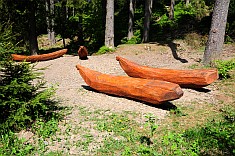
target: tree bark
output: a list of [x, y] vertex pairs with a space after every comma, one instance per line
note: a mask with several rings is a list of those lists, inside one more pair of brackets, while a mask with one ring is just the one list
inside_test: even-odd
[[171, 0], [170, 11], [169, 15], [169, 19], [172, 20], [174, 19], [174, 10], [175, 0]]
[[105, 37], [105, 46], [112, 48], [114, 47], [114, 0], [107, 0], [106, 9], [106, 22]]
[[216, 0], [214, 6], [211, 25], [209, 36], [205, 50], [203, 58], [203, 64], [206, 65], [210, 65], [212, 64], [214, 60], [218, 59], [222, 51], [224, 41], [225, 31], [227, 19], [228, 11], [230, 0]]
[[145, 13], [144, 26], [143, 37], [142, 42], [145, 43], [149, 42], [149, 37], [150, 21], [152, 12], [152, 8], [153, 0], [146, 0], [145, 3]]
[[190, 0], [186, 0], [186, 6], [188, 6], [190, 2]]
[[62, 0], [62, 3], [60, 17], [61, 15], [60, 19], [62, 20], [61, 23], [61, 30], [62, 28], [61, 33], [62, 39], [64, 47], [65, 48], [66, 47], [65, 38], [65, 29], [66, 29], [65, 25], [67, 21], [67, 15], [65, 14], [67, 14], [66, 10], [66, 6], [67, 0]]
[[51, 45], [54, 45], [56, 42], [55, 38], [54, 25], [54, 0], [46, 0], [46, 9], [47, 17], [46, 15], [47, 26], [48, 38], [50, 42]]
[[84, 45], [84, 41], [83, 30], [82, 21], [82, 17], [83, 16], [79, 17], [78, 30], [78, 41], [80, 45]]
[[129, 16], [128, 31], [128, 40], [130, 40], [133, 36], [134, 35], [133, 30], [133, 25], [134, 21], [133, 23], [134, 19], [134, 6], [135, 0], [130, 0], [129, 7]]
[[31, 55], [37, 55], [38, 49], [37, 35], [36, 32], [36, 20], [35, 15], [36, 5], [35, 1], [29, 1], [29, 7], [28, 5], [29, 13], [29, 40], [29, 48]]

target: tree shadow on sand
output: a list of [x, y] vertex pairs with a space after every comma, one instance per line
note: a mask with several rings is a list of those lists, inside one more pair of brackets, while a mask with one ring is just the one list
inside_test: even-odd
[[166, 45], [171, 49], [173, 57], [177, 60], [178, 60], [183, 63], [187, 63], [189, 62], [185, 59], [179, 57], [177, 53], [177, 50], [178, 44], [175, 43], [171, 41], [169, 41], [165, 42], [159, 43], [159, 45], [164, 45], [162, 46]]

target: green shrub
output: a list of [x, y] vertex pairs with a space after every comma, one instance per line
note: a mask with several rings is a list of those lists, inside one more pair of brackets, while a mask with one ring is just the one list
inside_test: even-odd
[[108, 52], [112, 52], [115, 50], [112, 48], [110, 48], [106, 46], [102, 46], [98, 51], [96, 54], [101, 55], [99, 54], [104, 54]]
[[224, 79], [222, 78], [226, 79], [230, 77], [229, 71], [235, 69], [235, 59], [230, 59], [232, 60], [219, 60], [215, 61], [215, 65], [218, 70], [220, 77], [220, 78]]
[[137, 44], [141, 43], [141, 34], [140, 30], [137, 30], [134, 34], [134, 35], [129, 41], [127, 37], [124, 37], [121, 41], [122, 44]]
[[[54, 89], [52, 88], [47, 89], [43, 89], [45, 82], [41, 79], [40, 81], [40, 74], [34, 72], [35, 68], [29, 64], [24, 62], [22, 63], [18, 63], [10, 61], [2, 61], [0, 64], [0, 109], [2, 113], [0, 115], [0, 133], [4, 133], [9, 130], [13, 130], [13, 131], [28, 127], [38, 118], [49, 119], [53, 113], [53, 111], [56, 107], [56, 102], [50, 99], [54, 94]], [[38, 79], [38, 82], [35, 80]]]
[[211, 9], [206, 4], [204, 0], [191, 0], [189, 5], [187, 6], [186, 6], [184, 1], [182, 1], [176, 5], [175, 6], [175, 13], [177, 18], [177, 15], [189, 14], [195, 16], [197, 20], [201, 20], [203, 17], [208, 16], [211, 11]]

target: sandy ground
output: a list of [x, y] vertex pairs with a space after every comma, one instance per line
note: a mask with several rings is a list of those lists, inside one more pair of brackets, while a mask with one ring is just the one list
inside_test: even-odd
[[[56, 94], [62, 101], [62, 105], [77, 107], [86, 107], [92, 110], [99, 109], [104, 109], [116, 112], [131, 111], [142, 113], [151, 113], [163, 119], [167, 112], [162, 106], [151, 106], [146, 104], [121, 97], [112, 96], [97, 92], [87, 89], [87, 85], [84, 81], [75, 67], [78, 64], [91, 69], [104, 73], [115, 75], [126, 75], [115, 58], [117, 56], [121, 56], [137, 63], [153, 67], [177, 69], [187, 69], [190, 65], [197, 64], [202, 57], [202, 53], [187, 52], [183, 49], [174, 52], [173, 53], [171, 48], [165, 45], [149, 44], [147, 45], [141, 44], [139, 45], [125, 45], [118, 47], [116, 52], [109, 54], [90, 56], [88, 60], [79, 60], [78, 56], [67, 55], [50, 61], [39, 62], [36, 67], [49, 67], [44, 71], [43, 71], [48, 85], [55, 85], [57, 89]], [[170, 104], [180, 103], [185, 104], [194, 101], [199, 103], [204, 102], [215, 103], [214, 95], [216, 91], [216, 89], [213, 84], [204, 88], [206, 89], [204, 90], [183, 89], [184, 93], [183, 97], [177, 100], [171, 101]]]
[[[215, 97], [219, 94], [218, 89], [214, 84], [212, 84], [200, 90], [188, 89], [183, 89], [184, 94], [180, 99], [159, 105], [148, 105], [142, 102], [132, 100], [122, 97], [113, 96], [97, 92], [89, 88], [80, 75], [75, 66], [79, 64], [83, 66], [103, 73], [115, 75], [123, 75], [127, 76], [121, 68], [118, 61], [116, 61], [116, 56], [121, 56], [142, 65], [161, 68], [180, 69], [189, 69], [189, 67], [200, 65], [199, 63], [203, 55], [203, 52], [193, 51], [185, 45], [181, 46], [183, 43], [172, 44], [165, 44], [167, 45], [151, 44], [127, 45], [118, 46], [116, 52], [108, 54], [88, 56], [88, 60], [79, 60], [79, 56], [65, 55], [62, 57], [52, 60], [37, 63], [36, 68], [47, 67], [47, 69], [43, 71], [48, 86], [56, 86], [56, 96], [60, 101], [60, 105], [72, 108], [71, 110], [71, 114], [68, 114], [62, 122], [65, 126], [60, 126], [62, 134], [67, 125], [72, 125], [72, 129], [75, 129], [80, 126], [89, 130], [90, 135], [92, 135], [96, 141], [89, 144], [88, 151], [81, 151], [80, 147], [75, 146], [76, 142], [82, 138], [82, 134], [74, 134], [72, 133], [67, 136], [57, 134], [56, 138], [61, 138], [60, 142], [49, 143], [49, 150], [54, 151], [61, 150], [72, 155], [93, 155], [92, 151], [98, 148], [102, 145], [102, 141], [109, 133], [100, 132], [92, 127], [95, 127], [91, 121], [86, 122], [81, 115], [79, 109], [83, 107], [90, 111], [103, 110], [108, 113], [121, 113], [127, 111], [134, 112], [138, 114], [141, 114], [137, 120], [139, 122], [144, 122], [144, 115], [151, 113], [160, 120], [164, 119], [169, 113], [169, 109], [173, 107], [188, 106], [193, 102], [197, 103], [199, 107], [204, 103], [216, 104], [218, 102]], [[234, 48], [224, 49], [223, 58], [235, 57]], [[66, 140], [70, 142], [70, 144], [66, 146]]]

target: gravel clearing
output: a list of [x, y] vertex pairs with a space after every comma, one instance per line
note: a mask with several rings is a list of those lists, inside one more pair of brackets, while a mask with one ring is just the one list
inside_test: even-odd
[[[190, 107], [192, 103], [197, 104], [196, 106], [199, 107], [206, 103], [215, 104], [217, 103], [215, 97], [218, 91], [213, 83], [204, 89], [199, 90], [189, 89], [183, 89], [184, 95], [180, 99], [159, 105], [149, 105], [138, 101], [132, 100], [122, 97], [113, 96], [101, 93], [98, 92], [89, 88], [80, 75], [75, 66], [79, 64], [83, 66], [103, 73], [117, 75], [123, 75], [127, 76], [121, 68], [118, 61], [116, 61], [116, 56], [121, 56], [137, 63], [153, 67], [177, 69], [188, 69], [188, 66], [199, 65], [198, 60], [203, 57], [201, 52], [192, 52], [179, 46], [177, 50], [171, 48], [167, 45], [149, 44], [141, 44], [137, 45], [122, 45], [117, 48], [116, 52], [102, 55], [92, 56], [88, 56], [88, 60], [79, 60], [79, 56], [65, 55], [62, 57], [52, 60], [37, 63], [36, 68], [48, 67], [43, 72], [48, 86], [55, 85], [57, 89], [56, 92], [56, 96], [60, 101], [61, 106], [71, 107], [71, 111], [60, 124], [60, 133], [56, 135], [56, 138], [60, 138], [61, 142], [55, 141], [52, 142], [48, 140], [49, 147], [49, 151], [63, 151], [72, 155], [94, 155], [94, 151], [102, 146], [104, 139], [111, 135], [115, 138], [111, 132], [101, 132], [94, 128], [95, 124], [89, 120], [81, 113], [81, 108], [91, 112], [98, 110], [106, 114], [110, 115], [114, 113], [121, 113], [125, 112], [138, 114], [138, 116], [133, 119], [142, 124], [146, 121], [145, 115], [150, 113], [156, 117], [160, 121], [164, 120], [169, 114], [169, 108], [176, 107]], [[89, 142], [88, 150], [81, 149], [81, 146], [76, 144], [82, 141], [84, 133], [91, 135], [94, 139], [90, 144]], [[77, 133], [73, 132], [80, 129], [85, 129], [85, 131]], [[65, 133], [68, 128], [72, 130], [69, 134]], [[146, 46], [151, 47], [146, 49]]]
[[[116, 75], [126, 75], [119, 64], [115, 57], [119, 55], [140, 64], [155, 67], [178, 69], [184, 69], [193, 64], [198, 63], [194, 60], [201, 57], [199, 53], [181, 52], [174, 58], [172, 54], [172, 50], [168, 47], [155, 44], [150, 44], [151, 48], [151, 51], [145, 49], [146, 45], [140, 44], [141, 45], [120, 46], [115, 53], [93, 56], [89, 56], [89, 60], [79, 60], [79, 56], [65, 55], [62, 57], [52, 60], [40, 62], [35, 67], [49, 67], [43, 71], [45, 79], [48, 85], [57, 85], [56, 95], [62, 100], [62, 106], [85, 107], [91, 110], [98, 110], [96, 109], [109, 110], [115, 112], [130, 111], [144, 114], [151, 113], [161, 119], [162, 119], [167, 115], [168, 111], [158, 106], [152, 106], [136, 101], [121, 97], [112, 96], [91, 90], [83, 80], [76, 68], [76, 64], [79, 64], [85, 67], [104, 73]], [[201, 103], [205, 102], [216, 103], [214, 96], [216, 90], [213, 85], [213, 84], [205, 88], [209, 90], [200, 91], [189, 89], [183, 89], [184, 95], [180, 99], [170, 102], [170, 105], [180, 104], [184, 104], [194, 101]]]

